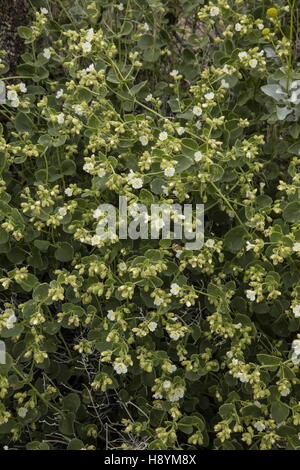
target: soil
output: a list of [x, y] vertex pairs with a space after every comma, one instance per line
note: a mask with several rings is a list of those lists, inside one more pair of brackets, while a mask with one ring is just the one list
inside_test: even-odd
[[24, 44], [22, 39], [17, 35], [17, 29], [19, 26], [28, 24], [29, 20], [28, 9], [28, 4], [27, 0], [0, 0], [0, 50], [5, 50], [7, 53], [6, 60], [10, 68], [10, 74], [15, 74], [17, 64], [18, 66], [20, 56], [24, 53]]

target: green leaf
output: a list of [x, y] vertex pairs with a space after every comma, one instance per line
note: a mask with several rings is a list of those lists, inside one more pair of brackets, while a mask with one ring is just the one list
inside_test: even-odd
[[73, 247], [69, 244], [65, 242], [64, 242], [60, 244], [59, 248], [56, 249], [55, 254], [55, 258], [60, 261], [63, 262], [67, 262], [72, 260], [74, 256], [74, 252]]
[[296, 201], [290, 203], [284, 208], [283, 213], [283, 217], [287, 222], [294, 223], [300, 222], [300, 202]]
[[290, 412], [289, 407], [285, 404], [278, 400], [277, 400], [272, 403], [271, 408], [271, 415], [272, 417], [276, 422], [278, 424], [284, 421], [288, 418]]
[[24, 112], [19, 112], [16, 117], [15, 122], [14, 120], [15, 126], [17, 131], [21, 133], [24, 132], [32, 133], [34, 129], [34, 125], [32, 121], [27, 114], [23, 113]]

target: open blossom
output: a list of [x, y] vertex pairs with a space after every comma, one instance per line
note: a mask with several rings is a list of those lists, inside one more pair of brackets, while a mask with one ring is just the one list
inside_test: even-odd
[[261, 432], [265, 430], [266, 428], [265, 424], [261, 421], [256, 421], [253, 425], [257, 431]]
[[176, 129], [176, 130], [178, 134], [179, 136], [180, 134], [180, 136], [184, 134], [185, 130], [185, 127], [180, 126], [180, 127]]
[[90, 42], [86, 41], [87, 42], [82, 43], [82, 49], [83, 53], [87, 53], [91, 52], [92, 48], [92, 46]]
[[293, 312], [296, 318], [300, 317], [300, 304], [297, 304], [297, 305], [293, 307]]
[[213, 100], [215, 95], [214, 94], [213, 92], [208, 92], [210, 93], [207, 93], [203, 96], [208, 100]]
[[27, 88], [25, 83], [21, 82], [19, 85], [19, 88], [22, 93], [26, 93], [27, 92]]
[[153, 321], [151, 321], [150, 323], [149, 321], [148, 327], [151, 332], [155, 331], [157, 327], [157, 323]]
[[63, 95], [64, 91], [63, 89], [59, 89], [56, 94], [56, 98], [58, 99]]
[[57, 117], [57, 121], [59, 124], [63, 124], [65, 119], [65, 117], [64, 113], [60, 113]]
[[89, 42], [91, 42], [93, 40], [94, 34], [94, 30], [95, 29], [91, 28], [87, 31], [86, 37], [86, 41]]
[[201, 107], [197, 105], [198, 106], [194, 106], [192, 111], [194, 115], [199, 116], [203, 115], [202, 114], [202, 110]]
[[159, 140], [161, 141], [165, 141], [168, 137], [168, 136], [167, 132], [163, 131], [161, 132], [160, 132], [159, 136]]
[[256, 68], [256, 67], [258, 63], [257, 59], [251, 59], [249, 62], [250, 67], [252, 68]]
[[153, 99], [153, 95], [151, 93], [149, 94], [145, 97], [145, 101], [148, 102], [149, 102]]
[[83, 114], [83, 109], [81, 105], [78, 104], [73, 106], [74, 111], [77, 115], [82, 116]]
[[248, 53], [245, 51], [241, 51], [243, 52], [239, 52], [238, 55], [238, 56], [240, 60], [248, 58]]
[[172, 283], [171, 285], [171, 289], [170, 290], [171, 294], [175, 295], [175, 296], [179, 294], [180, 290], [180, 286], [176, 283]]
[[255, 291], [251, 290], [246, 290], [246, 297], [251, 301], [255, 301], [256, 295]]
[[60, 216], [64, 217], [67, 213], [67, 211], [65, 207], [62, 207], [58, 209], [58, 212]]
[[168, 177], [172, 177], [175, 173], [175, 168], [171, 166], [167, 166], [169, 167], [165, 168], [164, 173], [164, 175]]
[[242, 25], [240, 23], [236, 23], [235, 26], [235, 31], [240, 32], [242, 28]]
[[73, 194], [73, 190], [70, 188], [66, 188], [65, 191], [64, 191], [67, 196], [71, 197]]
[[149, 140], [148, 139], [146, 136], [140, 136], [139, 139], [140, 143], [144, 146], [148, 145]]
[[119, 362], [115, 363], [113, 367], [117, 374], [126, 374], [128, 370], [127, 366], [122, 362]]
[[16, 100], [18, 99], [18, 95], [16, 91], [14, 90], [8, 90], [7, 95], [7, 99], [10, 100]]
[[200, 151], [196, 151], [194, 154], [194, 159], [197, 163], [198, 162], [202, 159], [202, 152]]
[[45, 48], [43, 51], [43, 55], [46, 59], [50, 59], [51, 57], [51, 52], [49, 48]]
[[205, 244], [208, 248], [211, 248], [215, 245], [215, 241], [212, 239], [208, 239]]
[[210, 9], [210, 16], [213, 17], [218, 16], [220, 12], [220, 9], [218, 7], [214, 6]]
[[22, 418], [25, 418], [27, 414], [28, 410], [26, 407], [22, 407], [18, 409], [18, 416]]
[[97, 173], [98, 176], [100, 177], [104, 177], [106, 174], [106, 172], [104, 168], [100, 168]]
[[129, 180], [129, 184], [135, 189], [139, 189], [142, 188], [143, 184], [143, 180], [142, 179], [138, 177], [135, 177]]
[[300, 243], [298, 242], [296, 243], [294, 243], [292, 248], [294, 252], [300, 253]]
[[114, 311], [112, 310], [108, 310], [107, 317], [109, 320], [113, 321], [115, 320], [115, 316], [116, 316]]
[[41, 9], [40, 7], [40, 12], [43, 14], [47, 15], [49, 13], [47, 9], [43, 7]]
[[179, 74], [178, 70], [175, 70], [175, 69], [171, 71], [170, 74], [171, 77], [176, 78]]
[[169, 394], [168, 398], [170, 402], [174, 402], [179, 401], [182, 397], [183, 399], [184, 393], [184, 389], [179, 387], [174, 390], [174, 391]]
[[12, 314], [11, 314], [6, 323], [6, 328], [8, 329], [12, 329], [17, 320], [17, 318], [14, 313]]

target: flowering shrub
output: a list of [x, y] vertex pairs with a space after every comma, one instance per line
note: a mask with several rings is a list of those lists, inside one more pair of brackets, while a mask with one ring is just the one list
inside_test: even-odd
[[[15, 76], [11, 76], [1, 55], [1, 89], [7, 93], [0, 106], [2, 117], [0, 144], [0, 337], [7, 349], [6, 363], [0, 366], [0, 442], [3, 448], [52, 449], [300, 449], [300, 328], [300, 173], [300, 82], [298, 25], [299, 10], [295, 0], [260, 1], [224, 0], [148, 0], [116, 2], [64, 0], [32, 0], [32, 23], [18, 29], [28, 48]], [[183, 241], [163, 239], [134, 240], [97, 236], [96, 228], [101, 218], [100, 203], [118, 203], [119, 196], [126, 196], [131, 220], [137, 217], [137, 204], [205, 203], [205, 242], [202, 250], [186, 251]]]

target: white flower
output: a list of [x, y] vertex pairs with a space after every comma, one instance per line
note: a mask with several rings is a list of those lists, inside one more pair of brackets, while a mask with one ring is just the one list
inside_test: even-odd
[[208, 100], [212, 100], [214, 97], [215, 96], [213, 92], [208, 92], [210, 93], [207, 93], [203, 96]]
[[118, 11], [123, 11], [124, 10], [124, 6], [123, 3], [121, 3], [116, 7], [120, 10]]
[[64, 113], [60, 113], [57, 117], [57, 121], [59, 124], [63, 124], [65, 119], [65, 117]]
[[284, 397], [289, 395], [291, 391], [290, 389], [286, 389], [280, 392], [281, 397], [282, 396], [284, 396]]
[[223, 87], [228, 89], [230, 86], [230, 84], [224, 79], [222, 79], [221, 82], [221, 84]]
[[180, 290], [180, 286], [176, 283], [172, 283], [171, 285], [171, 289], [170, 290], [171, 294], [177, 296], [179, 294]]
[[118, 362], [114, 364], [114, 369], [117, 373], [118, 374], [126, 374], [128, 370], [127, 366], [122, 362]]
[[154, 394], [153, 393], [153, 398], [156, 399], [162, 399], [163, 397], [161, 393], [157, 392]]
[[261, 421], [256, 421], [253, 425], [256, 429], [257, 431], [261, 432], [265, 430], [266, 428], [265, 424]]
[[245, 383], [249, 382], [249, 378], [246, 376], [247, 375], [241, 372], [239, 372], [235, 374], [234, 377], [239, 379], [242, 383]]
[[216, 242], [212, 239], [208, 239], [205, 244], [206, 246], [210, 248], [214, 247], [215, 243]]
[[220, 12], [220, 9], [218, 7], [214, 6], [210, 9], [210, 16], [213, 17], [218, 16]]
[[264, 29], [264, 25], [265, 24], [262, 23], [258, 24], [258, 28], [259, 30], [263, 30]]
[[100, 168], [97, 173], [98, 176], [100, 177], [104, 177], [106, 174], [106, 172], [104, 168]]
[[172, 373], [173, 373], [177, 370], [177, 366], [175, 365], [171, 365], [169, 368], [169, 372]]
[[28, 410], [26, 407], [22, 407], [18, 409], [18, 416], [22, 418], [25, 418], [27, 414]]
[[125, 262], [120, 262], [118, 265], [118, 269], [121, 271], [125, 271], [127, 270], [127, 266]]
[[93, 213], [93, 217], [96, 219], [100, 218], [103, 215], [103, 211], [101, 209], [97, 208]]
[[171, 77], [176, 78], [179, 74], [178, 70], [175, 69], [171, 71], [170, 74]]
[[65, 191], [64, 191], [67, 196], [71, 197], [73, 194], [73, 190], [70, 188], [66, 188]]
[[43, 52], [43, 56], [47, 59], [50, 59], [51, 55], [51, 52], [49, 48], [44, 48]]
[[255, 245], [251, 243], [248, 241], [246, 243], [246, 251], [248, 251], [254, 248]]
[[82, 49], [83, 53], [87, 53], [91, 52], [92, 48], [92, 47], [91, 43], [86, 41], [87, 42], [82, 43]]
[[155, 297], [154, 301], [154, 305], [159, 306], [162, 304], [163, 304], [164, 301], [163, 298], [157, 297]]
[[257, 59], [251, 59], [249, 62], [250, 67], [252, 68], [256, 68], [256, 67], [258, 63]]
[[240, 60], [244, 59], [248, 57], [248, 53], [246, 51], [242, 51], [238, 53], [238, 56]]
[[41, 9], [40, 7], [40, 12], [43, 14], [47, 15], [49, 13], [47, 9], [43, 7]]
[[256, 295], [256, 293], [252, 290], [246, 290], [246, 297], [251, 301], [255, 301]]
[[242, 25], [240, 23], [236, 23], [235, 26], [235, 30], [238, 32], [240, 32], [242, 28]]
[[150, 28], [148, 24], [149, 23], [144, 23], [143, 27], [144, 31], [148, 32], [150, 29]]
[[300, 355], [300, 341], [299, 339], [292, 341], [292, 348], [294, 353], [298, 356]]
[[172, 177], [175, 173], [175, 168], [171, 166], [170, 166], [166, 168], [165, 167], [164, 174], [164, 175], [168, 177]]
[[21, 82], [19, 85], [20, 90], [22, 93], [26, 93], [27, 92], [27, 88], [25, 83]]
[[150, 323], [149, 321], [148, 327], [151, 332], [155, 331], [157, 327], [157, 323], [153, 321], [151, 321]]
[[201, 129], [202, 125], [202, 122], [199, 120], [197, 120], [195, 124], [197, 128], [197, 129]]
[[198, 162], [202, 159], [202, 152], [200, 151], [196, 151], [194, 154], [194, 159], [197, 163]]
[[297, 305], [293, 307], [293, 312], [296, 318], [300, 317], [300, 304], [297, 304]]
[[159, 136], [159, 140], [161, 141], [165, 141], [168, 137], [168, 136], [167, 132], [163, 131], [164, 132], [160, 132]]
[[162, 386], [164, 389], [168, 389], [171, 388], [172, 384], [173, 383], [169, 380], [165, 380], [162, 384]]
[[17, 320], [17, 318], [13, 312], [8, 319], [6, 323], [6, 328], [8, 329], [12, 329]]
[[294, 252], [296, 252], [300, 253], [300, 243], [298, 242], [296, 243], [294, 243], [292, 248]]
[[143, 180], [141, 178], [137, 177], [133, 178], [129, 181], [129, 183], [134, 189], [138, 189], [142, 188], [143, 184]]
[[152, 100], [153, 99], [153, 95], [151, 93], [147, 95], [145, 99], [146, 102], [148, 102]]
[[74, 112], [78, 115], [80, 116], [83, 115], [83, 109], [81, 105], [77, 104], [78, 105], [73, 105]]
[[179, 136], [180, 134], [180, 136], [184, 134], [185, 130], [185, 127], [180, 126], [180, 127], [176, 129], [176, 130], [178, 134]]
[[102, 240], [101, 236], [99, 235], [94, 235], [91, 239], [90, 241], [92, 246], [96, 246], [100, 244], [101, 244]]
[[63, 89], [59, 89], [56, 94], [56, 98], [58, 99], [63, 95], [64, 91]]
[[91, 42], [93, 40], [94, 34], [94, 30], [95, 29], [91, 28], [87, 31], [86, 37], [86, 41], [89, 42]]
[[11, 104], [12, 107], [17, 108], [19, 106], [20, 102], [21, 101], [17, 98], [16, 100], [12, 100], [10, 104]]
[[176, 388], [168, 397], [170, 402], [174, 402], [179, 401], [180, 398], [183, 398], [184, 394], [184, 389], [182, 388]]
[[8, 90], [7, 95], [7, 99], [10, 100], [16, 100], [18, 99], [18, 95], [16, 91], [14, 90]]
[[108, 310], [107, 317], [109, 320], [114, 321], [115, 319], [115, 312], [112, 310]]
[[197, 105], [198, 106], [194, 106], [192, 111], [194, 115], [199, 116], [203, 115], [202, 114], [202, 110], [201, 107]]
[[176, 341], [180, 338], [180, 336], [178, 332], [172, 331], [170, 332], [169, 333], [170, 338]]
[[147, 146], [149, 141], [148, 140], [147, 136], [140, 136], [139, 139], [140, 143], [144, 146]]
[[64, 217], [67, 213], [67, 212], [66, 208], [62, 207], [58, 209], [58, 212], [60, 216]]

